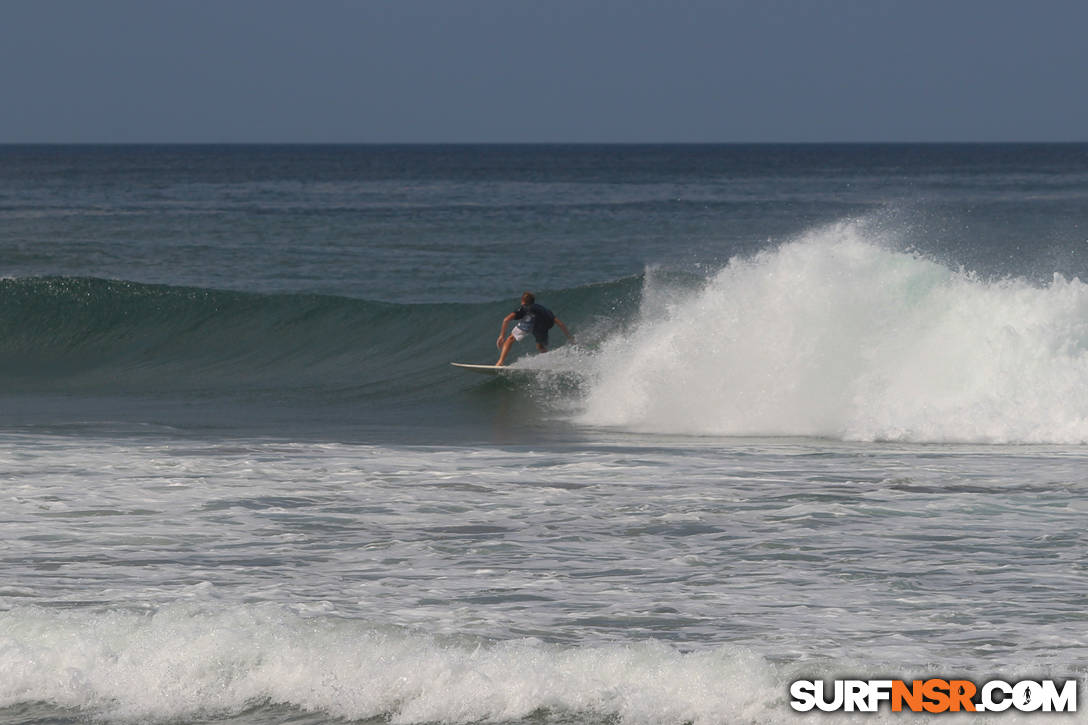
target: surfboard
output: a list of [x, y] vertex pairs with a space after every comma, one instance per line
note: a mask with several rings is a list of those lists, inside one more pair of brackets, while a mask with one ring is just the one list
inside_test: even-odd
[[506, 366], [487, 365], [450, 362], [452, 366], [482, 374], [492, 375], [496, 375], [502, 372], [511, 370]]
[[452, 362], [451, 366], [479, 374], [505, 378], [509, 380], [518, 380], [548, 378], [553, 378], [558, 381], [579, 384], [583, 379], [583, 375], [579, 372], [574, 370], [552, 369], [532, 367], [510, 366], [501, 366]]

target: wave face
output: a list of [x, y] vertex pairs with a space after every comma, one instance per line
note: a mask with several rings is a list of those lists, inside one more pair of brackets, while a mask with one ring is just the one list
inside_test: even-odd
[[[50, 391], [99, 393], [200, 391], [212, 394], [247, 389], [357, 396], [403, 397], [439, 391], [452, 379], [447, 362], [457, 360], [492, 362], [498, 322], [517, 302], [405, 305], [331, 296], [291, 294], [266, 295], [86, 278], [55, 277], [0, 280], [0, 304], [9, 313], [0, 320], [0, 379], [7, 391]], [[591, 309], [617, 295], [638, 294], [641, 281], [635, 279], [561, 292], [548, 298], [562, 310]]]
[[839, 223], [748, 258], [734, 259], [696, 292], [676, 291], [648, 276], [638, 323], [607, 342], [595, 360], [595, 378], [578, 419], [585, 423], [659, 433], [796, 436], [925, 442], [1088, 443], [1088, 284], [1056, 275], [1044, 286], [1013, 278], [989, 281], [944, 266], [919, 255], [887, 248], [863, 223]]
[[379, 306], [313, 296], [276, 297], [85, 278], [29, 278], [0, 282], [0, 299], [9, 313], [0, 330], [0, 373], [10, 388], [95, 391], [159, 391], [269, 385], [290, 376], [302, 383], [343, 372], [355, 358], [364, 358], [367, 330], [385, 311]]

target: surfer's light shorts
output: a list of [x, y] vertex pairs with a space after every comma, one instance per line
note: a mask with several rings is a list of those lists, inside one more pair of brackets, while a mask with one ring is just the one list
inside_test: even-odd
[[511, 333], [515, 340], [519, 342], [531, 333], [531, 330], [525, 329], [515, 325]]

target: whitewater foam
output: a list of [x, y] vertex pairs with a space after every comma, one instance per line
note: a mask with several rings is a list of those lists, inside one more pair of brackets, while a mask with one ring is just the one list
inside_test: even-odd
[[761, 712], [768, 714], [783, 710], [780, 683], [775, 682], [774, 667], [742, 648], [722, 647], [688, 654], [656, 642], [576, 648], [547, 645], [536, 640], [494, 641], [434, 637], [332, 616], [314, 616], [271, 605], [237, 605], [210, 611], [197, 605], [174, 605], [152, 612], [51, 611], [32, 607], [0, 613], [0, 708], [28, 702], [44, 702], [122, 721], [157, 721], [237, 713], [262, 704], [284, 705], [350, 719], [384, 717], [395, 723], [500, 721], [520, 719], [540, 710], [617, 717], [628, 723], [679, 722], [708, 723]]
[[648, 273], [641, 317], [634, 329], [605, 341], [594, 361], [593, 380], [578, 419], [584, 423], [657, 433], [818, 436], [853, 440], [894, 440], [920, 442], [1088, 443], [1088, 284], [1057, 275], [1044, 287], [1019, 279], [985, 280], [918, 255], [889, 248], [859, 222], [844, 222], [811, 232], [794, 241], [746, 258], [735, 258], [695, 292], [664, 288]]

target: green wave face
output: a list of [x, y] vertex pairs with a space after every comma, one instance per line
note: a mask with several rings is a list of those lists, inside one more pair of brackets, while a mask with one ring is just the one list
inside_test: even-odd
[[[415, 394], [460, 377], [448, 369], [449, 361], [494, 362], [494, 342], [502, 317], [517, 306], [517, 299], [483, 303], [397, 304], [342, 297], [298, 294], [261, 294], [156, 285], [92, 278], [44, 277], [0, 280], [0, 381], [10, 391], [166, 392], [256, 389], [334, 391], [365, 397]], [[576, 328], [599, 315], [628, 318], [637, 312], [642, 279], [631, 278], [603, 284], [539, 294], [542, 300]]]

